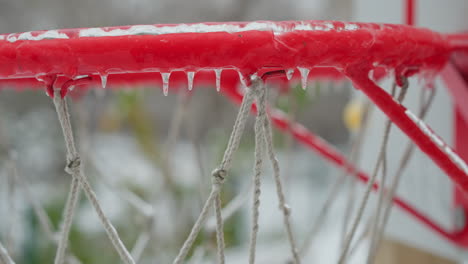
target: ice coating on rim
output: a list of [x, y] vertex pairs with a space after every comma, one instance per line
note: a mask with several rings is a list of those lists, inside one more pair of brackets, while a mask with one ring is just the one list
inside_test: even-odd
[[442, 139], [433, 132], [425, 123], [425, 122], [420, 119], [410, 111], [406, 110], [405, 112], [408, 117], [415, 123], [416, 123], [421, 130], [435, 143], [436, 143], [439, 148], [447, 154], [451, 161], [452, 161], [462, 170], [467, 174], [468, 174], [468, 166], [448, 145], [444, 143]]
[[[409, 68], [416, 67], [414, 71], [427, 71], [430, 76], [441, 69], [443, 64], [449, 57], [450, 45], [446, 35], [428, 30], [400, 25], [330, 21], [259, 21], [257, 22], [232, 22], [181, 24], [145, 25], [93, 28], [50, 30], [0, 35], [0, 56], [3, 64], [0, 68], [0, 78], [10, 79], [19, 78], [30, 78], [40, 74], [57, 74], [72, 77], [79, 75], [92, 75], [104, 72], [115, 74], [129, 74], [143, 72], [197, 71], [207, 69], [235, 69], [249, 75], [267, 68], [284, 69], [295, 69], [299, 66], [310, 69], [323, 66], [343, 69], [350, 64], [369, 72], [376, 62], [381, 67], [403, 71]], [[359, 55], [365, 53], [369, 55], [366, 59]], [[396, 48], [405, 45], [404, 49]], [[186, 45], [191, 42], [195, 45]]]

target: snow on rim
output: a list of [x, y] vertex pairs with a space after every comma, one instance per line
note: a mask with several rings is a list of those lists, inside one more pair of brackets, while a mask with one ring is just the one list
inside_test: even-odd
[[[316, 23], [304, 22], [300, 22], [294, 23], [289, 26], [283, 26], [279, 23], [269, 22], [252, 22], [245, 24], [232, 24], [228, 23], [222, 24], [210, 24], [202, 23], [169, 25], [165, 26], [151, 25], [138, 25], [132, 26], [126, 29], [120, 28], [107, 29], [105, 28], [91, 28], [79, 29], [78, 37], [99, 37], [118, 36], [141, 35], [157, 35], [183, 33], [198, 33], [221, 32], [235, 33], [240, 32], [256, 30], [261, 31], [273, 31], [275, 35], [295, 31], [329, 31], [333, 30], [340, 31], [351, 31], [358, 30], [360, 26], [354, 23], [343, 23], [343, 26], [338, 26], [331, 22], [320, 22]], [[0, 35], [0, 40], [6, 40], [10, 42], [15, 42], [19, 40], [31, 40], [36, 41], [46, 39], [69, 39], [70, 36], [57, 30], [49, 30], [33, 36], [34, 32], [14, 33], [7, 35]]]
[[221, 32], [235, 33], [240, 32], [256, 30], [261, 31], [272, 31], [276, 34], [284, 33], [298, 30], [313, 31], [348, 30], [347, 31], [360, 29], [357, 24], [347, 23], [344, 27], [338, 28], [332, 23], [328, 22], [325, 22], [314, 25], [310, 23], [303, 22], [296, 24], [291, 28], [283, 27], [275, 23], [261, 22], [252, 22], [245, 25], [227, 24], [206, 24], [202, 23], [194, 24], [181, 24], [173, 26], [136, 25], [131, 27], [128, 29], [121, 29], [119, 28], [107, 31], [102, 28], [90, 28], [80, 30], [79, 37], [86, 37], [116, 36], [137, 35], [156, 35], [182, 33], [198, 33]]
[[[64, 33], [60, 33], [59, 31], [55, 30], [50, 30], [42, 33], [36, 36], [32, 36], [32, 32], [25, 32], [20, 34], [16, 34], [14, 33], [7, 36], [6, 40], [10, 42], [15, 42], [18, 40], [33, 40], [54, 39], [68, 39], [69, 37]], [[4, 36], [0, 36], [1, 41], [2, 40], [6, 38]]]

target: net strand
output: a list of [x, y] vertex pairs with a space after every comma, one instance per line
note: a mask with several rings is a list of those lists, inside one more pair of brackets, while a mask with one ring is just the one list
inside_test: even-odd
[[[344, 245], [337, 264], [344, 264], [347, 258], [349, 249], [354, 236], [357, 230], [357, 228], [362, 219], [365, 208], [369, 199], [370, 194], [374, 184], [384, 156], [386, 149], [389, 137], [392, 122], [387, 119], [384, 130], [383, 139], [380, 148], [377, 161], [374, 167], [372, 175], [367, 184], [364, 196], [359, 206], [355, 219], [347, 236], [346, 237]], [[397, 100], [400, 104], [405, 97], [408, 86], [408, 81], [404, 78], [404, 83], [400, 90]], [[396, 83], [391, 87], [393, 92], [396, 88]]]
[[[266, 88], [254, 90], [254, 85], [246, 93], [220, 166], [213, 171], [212, 190], [190, 234], [180, 252], [184, 252], [184, 258], [177, 262], [177, 257], [174, 263], [182, 263], [206, 220], [210, 207], [214, 207], [216, 223], [216, 231], [218, 262], [225, 264], [222, 207], [220, 191], [228, 170], [231, 166], [232, 158], [238, 147], [245, 125], [245, 120], [254, 97], [257, 98], [258, 112], [255, 125], [255, 148], [254, 203], [253, 208], [254, 212], [251, 245], [250, 256], [250, 263], [255, 263], [255, 248], [258, 230], [258, 225], [260, 198], [261, 178], [264, 151], [266, 151], [273, 167], [274, 177], [278, 198], [293, 258], [295, 263], [300, 263], [299, 257], [290, 221], [290, 209], [286, 202], [280, 172], [279, 164], [274, 152], [272, 131], [271, 124], [266, 113]], [[69, 194], [64, 211], [64, 217], [55, 263], [63, 264], [74, 212], [78, 200], [81, 186], [95, 209], [111, 241], [122, 260], [129, 264], [135, 263], [128, 251], [123, 244], [117, 232], [105, 215], [89, 182], [83, 172], [80, 158], [74, 142], [68, 107], [65, 99], [62, 99], [57, 92], [53, 101], [56, 108], [64, 137], [67, 151], [67, 163], [66, 172], [72, 175], [72, 180]], [[374, 168], [374, 172], [367, 187], [371, 188], [377, 177], [378, 171], [382, 167], [382, 187], [385, 183], [386, 167], [386, 148], [392, 123], [388, 119], [386, 126], [378, 160]], [[386, 200], [393, 198], [381, 187], [375, 222], [372, 228], [372, 242], [379, 241], [384, 224], [380, 225], [380, 221], [386, 222], [386, 218], [379, 219], [388, 211], [382, 211]], [[339, 263], [343, 263], [341, 258], [346, 257], [355, 232], [366, 205], [370, 193], [367, 189], [350, 232], [347, 238]], [[406, 93], [407, 82], [401, 90], [397, 100], [401, 103]], [[250, 105], [244, 106], [245, 97], [249, 97]], [[187, 242], [190, 242], [188, 248], [184, 250]], [[193, 240], [189, 240], [194, 230]], [[371, 253], [368, 257], [368, 264], [371, 259]]]
[[265, 104], [265, 90], [262, 86], [262, 89], [259, 89], [256, 94], [257, 112], [255, 123], [255, 147], [254, 160], [255, 158], [253, 181], [254, 189], [253, 193], [252, 214], [251, 233], [249, 243], [249, 264], [255, 264], [257, 238], [259, 227], [259, 212], [261, 189], [261, 175], [262, 171], [264, 150], [265, 146], [264, 141], [264, 135], [263, 124], [266, 113]]
[[[240, 107], [238, 117], [235, 122], [232, 133], [227, 146], [226, 151], [223, 156], [223, 160], [222, 160], [220, 168], [225, 170], [229, 170], [231, 165], [233, 155], [237, 150], [239, 146], [241, 136], [244, 130], [247, 118], [254, 98], [253, 91], [257, 89], [259, 85], [261, 85], [260, 80], [252, 81], [252, 86], [247, 91], [244, 97], [243, 102]], [[244, 100], [246, 102], [244, 105]]]
[[60, 228], [60, 233], [57, 246], [56, 255], [54, 261], [55, 264], [63, 264], [65, 255], [67, 249], [68, 239], [70, 231], [72, 225], [74, 212], [79, 198], [79, 183], [77, 178], [73, 177], [71, 182], [69, 194], [64, 208], [63, 215], [63, 221]]
[[[386, 195], [382, 206], [384, 207], [383, 212], [383, 216], [380, 224], [375, 235], [375, 240], [371, 245], [371, 254], [373, 254], [370, 258], [371, 262], [375, 259], [376, 250], [377, 251], [382, 240], [385, 229], [388, 222], [392, 207], [393, 204], [392, 201], [394, 197], [403, 173], [410, 161], [414, 152], [415, 145], [409, 142], [406, 146], [396, 171], [390, 184], [390, 188], [386, 191]], [[432, 104], [435, 94], [435, 89], [431, 87], [429, 97], [422, 104], [419, 110], [418, 115], [421, 120], [424, 120], [430, 107]], [[425, 93], [426, 89], [422, 89], [422, 93]]]
[[[63, 220], [60, 227], [59, 235], [56, 253], [54, 261], [54, 264], [63, 264], [68, 244], [68, 239], [73, 220], [73, 218], [77, 203], [79, 199], [79, 195], [80, 191], [78, 178], [73, 174], [67, 199], [63, 212], [62, 218]], [[74, 143], [73, 142], [73, 136], [71, 130], [71, 124], [67, 103], [62, 101], [63, 100], [57, 90], [53, 100], [65, 140], [66, 148], [67, 152], [66, 156], [67, 160], [67, 164], [70, 164], [70, 160], [78, 154]]]
[[217, 192], [219, 192], [220, 184], [221, 186], [221, 181], [213, 180], [213, 184], [212, 189], [204, 205], [200, 214], [192, 228], [190, 233], [188, 237], [185, 241], [178, 254], [172, 264], [181, 264], [184, 260], [192, 246], [206, 219], [208, 215], [209, 209], [213, 203]]
[[[220, 166], [212, 172], [212, 187], [209, 195], [203, 207], [199, 216], [193, 226], [189, 235], [182, 246], [172, 264], [180, 264], [183, 262], [192, 246], [198, 234], [202, 228], [207, 218], [209, 209], [212, 205], [217, 196], [220, 191], [223, 182], [231, 165], [232, 157], [238, 148], [245, 126], [246, 121], [253, 101], [253, 91], [258, 86], [258, 82], [252, 82], [252, 87], [247, 89], [247, 91], [244, 97], [237, 116]], [[219, 247], [224, 247], [224, 245], [218, 245], [218, 258], [224, 252], [219, 250]], [[218, 236], [222, 235], [222, 231], [221, 233], [217, 233], [217, 239], [221, 240]], [[219, 219], [217, 216], [217, 226], [219, 223]], [[216, 229], [220, 230], [219, 225]]]
[[[64, 137], [67, 153], [67, 163], [66, 172], [72, 175], [72, 185], [71, 192], [69, 197], [72, 198], [74, 185], [75, 181], [78, 190], [80, 185], [88, 199], [94, 208], [111, 242], [122, 260], [127, 264], [133, 264], [135, 263], [132, 257], [121, 240], [116, 230], [110, 221], [105, 215], [91, 186], [83, 172], [81, 166], [81, 161], [74, 142], [73, 133], [70, 120], [70, 116], [65, 98], [62, 98], [59, 91], [56, 91], [53, 100]], [[68, 234], [71, 223], [71, 219], [68, 223], [65, 220], [65, 224], [69, 225], [67, 233], [63, 232], [62, 235], [63, 240], [60, 241], [58, 248], [64, 252], [68, 242]], [[73, 211], [74, 207], [71, 203], [71, 212], [66, 212], [65, 218], [73, 219]], [[55, 262], [59, 264], [63, 263], [63, 259], [59, 259], [60, 262]], [[57, 254], [65, 254], [59, 252]]]
[[[366, 263], [370, 264], [373, 260], [375, 255], [375, 244], [377, 237], [378, 230], [380, 225], [382, 210], [385, 196], [387, 191], [385, 187], [386, 186], [387, 172], [387, 158], [386, 151], [384, 151], [379, 161], [381, 164], [381, 177], [380, 184], [381, 188], [378, 191], [377, 205], [375, 210], [374, 217], [373, 221], [371, 221], [370, 234], [370, 247], [366, 262]], [[391, 92], [393, 98], [396, 92], [396, 85], [393, 85]]]
[[225, 249], [224, 232], [223, 234], [224, 226], [222, 215], [222, 207], [221, 196], [219, 192], [218, 192], [215, 197], [214, 206], [216, 218], [216, 229], [217, 249], [218, 263], [220, 264], [224, 264], [225, 262], [224, 247]]
[[[273, 140], [273, 136], [271, 124], [265, 110], [263, 120], [263, 126], [266, 149], [269, 158], [273, 168], [273, 174], [275, 182], [278, 199], [280, 208], [283, 214], [283, 219], [286, 230], [287, 235], [293, 260], [293, 263], [298, 264], [300, 263], [300, 258], [297, 249], [292, 227], [290, 220], [291, 210], [289, 206], [286, 202], [286, 200], [281, 179], [279, 163], [276, 156], [274, 152]], [[266, 91], [265, 91], [261, 103], [263, 104], [262, 108], [266, 108]]]

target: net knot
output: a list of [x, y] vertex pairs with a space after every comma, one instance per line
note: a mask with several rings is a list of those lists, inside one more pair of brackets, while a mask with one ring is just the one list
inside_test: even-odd
[[217, 186], [221, 186], [224, 182], [227, 175], [227, 171], [221, 168], [218, 168], [212, 171], [212, 183]]
[[81, 164], [81, 160], [79, 156], [76, 157], [69, 160], [66, 167], [65, 166], [65, 170], [67, 173], [72, 175], [80, 166]]

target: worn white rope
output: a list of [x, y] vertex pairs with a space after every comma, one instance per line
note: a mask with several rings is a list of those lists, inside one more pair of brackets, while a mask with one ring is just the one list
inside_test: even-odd
[[[197, 236], [204, 224], [208, 215], [208, 210], [213, 204], [219, 193], [224, 180], [231, 165], [232, 157], [238, 148], [245, 126], [253, 100], [253, 92], [259, 84], [255, 81], [254, 81], [251, 88], [248, 88], [241, 105], [224, 154], [220, 166], [212, 172], [212, 189], [202, 209], [200, 214], [192, 228], [189, 235], [180, 249], [178, 254], [172, 264], [180, 264], [183, 262], [192, 246]], [[222, 242], [225, 240], [220, 238], [223, 234], [219, 220], [222, 222], [222, 218], [217, 217], [217, 241]], [[224, 258], [223, 252], [224, 252], [224, 244], [218, 244], [218, 259]]]
[[[81, 161], [74, 142], [73, 133], [69, 116], [66, 100], [61, 97], [59, 91], [56, 91], [53, 100], [64, 137], [67, 151], [67, 167], [65, 168], [66, 172], [72, 175], [72, 184], [69, 198], [71, 205], [69, 208], [71, 211], [65, 212], [65, 219], [71, 219], [64, 221], [68, 230], [62, 230], [62, 236], [58, 247], [61, 251], [65, 251], [68, 239], [68, 234], [73, 216], [73, 211], [74, 207], [73, 203], [77, 202], [72, 200], [74, 192], [79, 192], [73, 188], [79, 189], [80, 185], [83, 189], [85, 194], [91, 203], [103, 225], [106, 232], [109, 238], [120, 257], [126, 264], [133, 264], [135, 263], [132, 257], [124, 245], [113, 225], [105, 215], [99, 203], [95, 194], [81, 168]], [[56, 264], [60, 264], [63, 263], [63, 256], [58, 255], [63, 253], [58, 250], [56, 258]], [[74, 183], [78, 181], [79, 184]]]
[[[287, 203], [283, 189], [283, 185], [281, 180], [279, 163], [274, 152], [273, 139], [271, 123], [266, 113], [263, 119], [263, 126], [266, 144], [266, 150], [269, 158], [272, 164], [273, 170], [273, 174], [275, 182], [279, 204], [281, 210], [283, 214], [283, 219], [288, 239], [293, 260], [294, 264], [299, 264], [300, 260], [290, 220], [291, 209]], [[266, 108], [266, 90], [263, 103]]]
[[220, 264], [224, 264], [225, 262], [225, 257], [224, 250], [225, 246], [224, 235], [224, 225], [222, 215], [222, 205], [220, 192], [219, 191], [216, 195], [214, 203], [214, 207], [216, 219], [216, 231], [217, 247], [217, 251], [218, 263]]
[[72, 225], [74, 212], [79, 198], [79, 184], [78, 179], [73, 177], [71, 182], [69, 194], [64, 208], [63, 215], [63, 221], [60, 228], [60, 235], [58, 241], [56, 254], [54, 262], [56, 264], [63, 264], [67, 247], [69, 233]]
[[1, 242], [0, 243], [0, 264], [15, 264], [15, 263], [12, 259], [8, 252]]
[[265, 89], [266, 88], [262, 87], [256, 91], [256, 96], [257, 114], [255, 122], [255, 150], [254, 157], [255, 161], [254, 165], [253, 186], [254, 184], [252, 207], [252, 217], [250, 237], [249, 244], [249, 264], [255, 264], [257, 238], [259, 227], [259, 212], [261, 189], [261, 176], [263, 167], [263, 160], [265, 144], [265, 141], [263, 125], [265, 118], [266, 114], [265, 99]]
[[[370, 194], [374, 184], [384, 156], [386, 149], [389, 137], [392, 122], [389, 120], [386, 121], [383, 138], [380, 148], [377, 161], [372, 174], [369, 180], [365, 191], [364, 196], [360, 204], [358, 209], [357, 214], [353, 223], [350, 231], [346, 237], [342, 252], [338, 260], [338, 264], [344, 264], [348, 255], [349, 249], [358, 226], [361, 221], [366, 206], [369, 199]], [[408, 86], [408, 82], [405, 78], [405, 84], [401, 87], [399, 95], [397, 100], [400, 104], [405, 97]], [[395, 90], [395, 85], [391, 88]]]
[[[74, 212], [78, 202], [80, 193], [79, 182], [78, 178], [73, 175], [72, 174], [72, 178], [70, 188], [65, 206], [63, 212], [62, 219], [63, 217], [62, 223], [60, 227], [60, 234], [58, 240], [56, 255], [54, 261], [55, 264], [63, 264], [68, 244], [68, 239], [70, 230], [72, 225]], [[60, 96], [58, 92], [56, 92], [53, 101], [56, 108], [57, 113], [62, 112], [64, 114], [58, 114], [62, 129], [64, 132], [64, 126], [68, 126], [67, 131], [72, 129], [66, 124], [71, 124], [69, 117], [68, 107], [66, 103], [57, 101]], [[73, 142], [73, 135], [71, 140], [66, 136], [64, 136], [66, 145], [67, 153], [67, 165], [69, 162], [71, 157], [77, 155], [77, 151], [75, 146]], [[63, 121], [60, 120], [61, 117]]]
[[[379, 225], [374, 240], [371, 244], [369, 263], [371, 263], [374, 261], [376, 253], [382, 240], [383, 235], [390, 216], [391, 210], [393, 206], [393, 199], [394, 197], [403, 173], [407, 166], [414, 152], [415, 146], [412, 142], [408, 142], [406, 146], [402, 156], [399, 162], [399, 164], [389, 188], [386, 193], [383, 204], [384, 209], [383, 210], [382, 223], [378, 223]], [[424, 119], [433, 101], [435, 93], [435, 88], [430, 89], [430, 93], [428, 97], [425, 102], [422, 102], [418, 115], [421, 120]], [[423, 89], [422, 94], [427, 90]]]
[[223, 157], [220, 168], [222, 168], [227, 171], [230, 169], [231, 164], [233, 155], [237, 150], [239, 146], [240, 140], [245, 127], [247, 117], [251, 107], [254, 98], [253, 93], [261, 85], [261, 80], [254, 80], [251, 87], [247, 89], [247, 91], [245, 95], [242, 103], [240, 107], [238, 117], [235, 122], [231, 136], [229, 140], [228, 145], [224, 154]]

